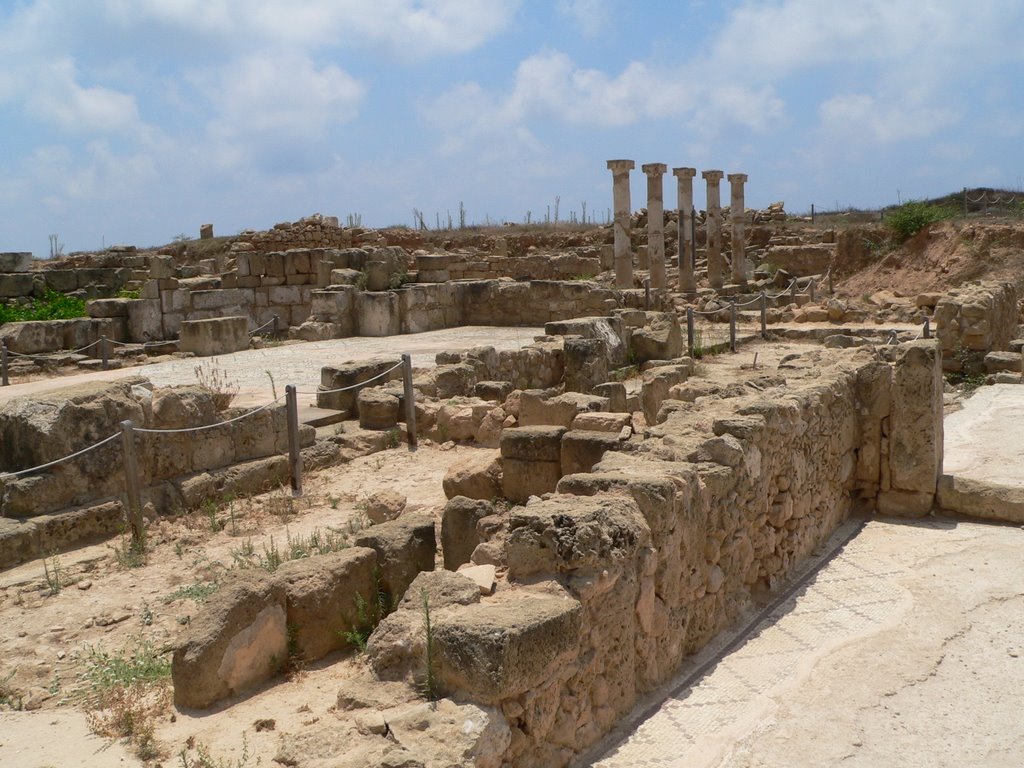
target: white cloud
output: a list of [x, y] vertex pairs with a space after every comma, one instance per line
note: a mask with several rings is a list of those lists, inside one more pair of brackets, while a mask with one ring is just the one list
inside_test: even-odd
[[823, 102], [819, 109], [823, 129], [833, 136], [842, 136], [849, 140], [887, 143], [909, 139], [919, 139], [933, 136], [957, 117], [952, 110], [914, 103], [903, 99], [883, 100], [866, 93], [838, 94]]
[[219, 38], [227, 45], [291, 45], [350, 48], [354, 46], [383, 45], [404, 58], [463, 53], [476, 49], [506, 27], [519, 4], [519, 0], [306, 0], [300, 3], [293, 0], [105, 0], [104, 9], [109, 20], [126, 28], [154, 25], [193, 34]]
[[140, 126], [139, 114], [134, 96], [101, 86], [84, 86], [79, 83], [79, 75], [71, 57], [61, 57], [40, 65], [31, 73], [32, 81], [25, 84], [23, 93], [29, 112], [70, 132], [122, 133], [139, 131]]
[[284, 160], [297, 161], [296, 171], [305, 169], [323, 149], [322, 143], [331, 127], [349, 122], [355, 118], [365, 93], [364, 85], [332, 63], [319, 67], [305, 55], [284, 51], [262, 51], [231, 62], [214, 74], [207, 72], [194, 74], [193, 79], [212, 104], [216, 116], [208, 123], [208, 134], [215, 143], [214, 155], [221, 165], [228, 166], [251, 163], [262, 164], [269, 168], [287, 164]]
[[610, 19], [611, 14], [606, 0], [559, 0], [557, 8], [560, 13], [570, 18], [584, 36], [590, 38], [596, 36], [605, 29]]

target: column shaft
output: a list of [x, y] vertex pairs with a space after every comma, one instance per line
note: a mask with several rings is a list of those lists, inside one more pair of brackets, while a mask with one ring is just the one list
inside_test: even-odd
[[747, 175], [738, 173], [727, 176], [731, 186], [730, 207], [732, 266], [732, 282], [745, 286], [747, 282], [745, 250], [745, 207], [744, 184], [748, 179]]
[[710, 170], [702, 172], [702, 177], [706, 180], [707, 192], [706, 246], [708, 279], [711, 287], [716, 290], [723, 288], [723, 276], [724, 266], [722, 256], [722, 240], [721, 233], [722, 221], [720, 201], [720, 182], [724, 175], [722, 171], [716, 170]]
[[664, 227], [663, 175], [668, 168], [664, 163], [644, 164], [641, 169], [647, 175], [648, 243], [648, 258], [650, 274], [651, 289], [664, 290], [667, 282], [665, 260]]
[[631, 289], [633, 285], [633, 273], [631, 239], [631, 211], [629, 173], [636, 166], [633, 160], [609, 160], [606, 165], [613, 174], [614, 246], [615, 280], [616, 287], [620, 289]]
[[693, 179], [696, 174], [696, 169], [683, 167], [673, 169], [673, 173], [677, 178], [677, 196], [678, 210], [677, 214], [679, 251], [678, 256], [678, 290], [683, 293], [692, 294], [696, 292], [696, 286], [693, 267], [695, 251], [695, 244], [692, 237]]

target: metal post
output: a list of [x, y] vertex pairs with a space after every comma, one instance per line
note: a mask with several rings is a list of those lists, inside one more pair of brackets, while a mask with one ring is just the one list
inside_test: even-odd
[[930, 318], [925, 317], [923, 327], [923, 335], [922, 333], [924, 339], [930, 339], [931, 337]]
[[795, 278], [793, 278], [790, 285], [791, 303], [796, 304], [797, 302], [797, 282]]
[[694, 313], [692, 307], [687, 307], [686, 311], [687, 333], [687, 345], [688, 353], [691, 357], [693, 356], [695, 331], [694, 324]]
[[815, 221], [815, 206], [812, 202], [810, 210], [811, 214], [811, 222], [814, 223]]
[[645, 278], [644, 282], [645, 298], [645, 309], [650, 312], [651, 306], [651, 283], [650, 278]]
[[144, 547], [145, 539], [145, 532], [142, 515], [140, 486], [132, 420], [126, 420], [121, 423], [122, 442], [128, 521], [132, 531], [133, 544], [139, 552]]
[[408, 445], [412, 448], [417, 447], [415, 400], [415, 393], [413, 387], [411, 356], [404, 353], [401, 357], [403, 365], [403, 394], [405, 409], [405, 416]]
[[294, 385], [286, 385], [286, 409], [290, 468], [292, 493], [293, 497], [298, 497], [303, 495], [302, 478], [302, 460], [299, 442], [299, 429], [297, 407], [297, 393]]
[[730, 303], [730, 327], [729, 331], [730, 335], [730, 348], [731, 352], [735, 353], [737, 348], [736, 339], [736, 329], [737, 311], [735, 298]]
[[0, 341], [0, 385], [5, 386], [9, 386], [8, 355], [7, 345], [5, 341]]
[[108, 341], [106, 336], [102, 334], [100, 341], [100, 353], [102, 364], [102, 370], [108, 370], [109, 366], [109, 354]]
[[966, 218], [968, 212], [968, 208], [967, 189], [965, 186], [963, 189], [963, 213]]
[[279, 332], [279, 321], [280, 319], [278, 314], [274, 313], [272, 317], [273, 319], [273, 323], [272, 328], [274, 336], [277, 336]]
[[810, 302], [813, 303], [816, 301], [816, 281], [812, 278], [809, 283], [809, 292]]
[[760, 295], [760, 310], [761, 332], [762, 339], [767, 337], [767, 294], [763, 290]]

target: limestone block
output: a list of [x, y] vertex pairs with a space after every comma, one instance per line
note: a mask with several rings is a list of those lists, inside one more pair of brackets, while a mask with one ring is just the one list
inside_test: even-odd
[[360, 427], [364, 429], [385, 430], [395, 427], [399, 419], [399, 399], [383, 390], [376, 388], [360, 389], [357, 398], [357, 407]]
[[683, 351], [683, 339], [679, 324], [674, 317], [662, 314], [657, 314], [644, 327], [633, 330], [630, 336], [630, 349], [635, 360], [642, 362], [649, 360], [671, 360], [679, 357]]
[[912, 491], [888, 490], [879, 493], [877, 499], [877, 509], [880, 514], [901, 517], [918, 518], [927, 516], [934, 507], [936, 494]]
[[411, 704], [389, 712], [386, 724], [387, 733], [400, 747], [383, 762], [372, 761], [380, 765], [469, 766], [476, 768], [500, 768], [503, 756], [511, 743], [511, 730], [505, 718], [497, 708], [482, 707], [473, 703], [457, 703], [449, 699], [443, 699], [437, 702], [422, 702]]
[[619, 438], [619, 432], [613, 433], [598, 431], [570, 430], [563, 435], [561, 443], [561, 470], [563, 474], [573, 474], [590, 472], [594, 466], [599, 462], [606, 451], [619, 449], [621, 445]]
[[688, 367], [681, 365], [669, 365], [648, 369], [642, 374], [641, 404], [643, 412], [648, 424], [655, 424], [662, 403], [668, 396], [669, 390], [674, 386], [688, 380]]
[[428, 515], [423, 515], [407, 513], [398, 519], [372, 526], [358, 534], [354, 542], [356, 547], [369, 547], [377, 553], [377, 565], [380, 571], [380, 586], [387, 593], [392, 605], [400, 600], [413, 580], [421, 571], [433, 571], [436, 543], [433, 518]]
[[599, 396], [568, 392], [552, 398], [547, 398], [543, 392], [535, 390], [525, 390], [520, 397], [519, 424], [523, 426], [556, 425], [568, 428], [579, 412], [607, 411], [609, 407], [608, 400]]
[[299, 286], [289, 285], [283, 286], [273, 286], [268, 289], [268, 296], [270, 304], [286, 305], [301, 304], [301, 292]]
[[397, 519], [405, 508], [407, 503], [407, 496], [397, 491], [389, 489], [384, 489], [372, 493], [363, 500], [364, 512], [372, 523], [377, 524]]
[[547, 426], [521, 426], [516, 428], [503, 430], [500, 448], [501, 457], [527, 462], [534, 461], [560, 462], [561, 452], [561, 439], [567, 430], [565, 427]]
[[450, 466], [443, 480], [443, 489], [447, 498], [451, 499], [458, 496], [474, 499], [490, 500], [502, 496], [502, 462], [499, 450], [478, 449], [473, 451]]
[[0, 252], [0, 273], [6, 273], [27, 272], [31, 264], [32, 256], [32, 252]]
[[438, 365], [428, 371], [426, 375], [417, 381], [417, 385], [424, 393], [442, 400], [471, 394], [476, 384], [476, 369], [468, 363], [456, 363], [458, 364]]
[[150, 278], [155, 280], [175, 277], [175, 268], [173, 258], [169, 256], [152, 256], [149, 260], [149, 268]]
[[477, 529], [477, 524], [482, 518], [495, 514], [494, 506], [488, 501], [456, 495], [446, 504], [442, 515], [441, 528], [441, 540], [444, 568], [455, 571], [462, 565], [470, 562], [473, 552], [482, 540]]
[[172, 660], [172, 675], [175, 705], [183, 707], [205, 708], [227, 697], [239, 694], [274, 675], [288, 662], [288, 636], [284, 590], [279, 582], [268, 574], [244, 571], [232, 575], [209, 600], [178, 638]]
[[248, 304], [247, 297], [241, 289], [209, 289], [207, 290], [196, 290], [191, 292], [192, 309], [197, 310], [215, 310], [235, 305], [243, 305]]
[[45, 321], [21, 321], [2, 324], [0, 331], [0, 337], [11, 351], [21, 354], [32, 354], [49, 352], [61, 349], [63, 345], [63, 331], [59, 324]]
[[348, 645], [343, 633], [362, 628], [367, 615], [360, 616], [356, 596], [359, 595], [367, 606], [375, 606], [377, 597], [373, 574], [377, 564], [377, 555], [371, 548], [353, 547], [341, 551], [285, 562], [276, 571], [275, 578], [284, 592], [286, 600], [287, 624], [291, 629], [292, 650], [306, 661], [313, 661]]
[[49, 270], [42, 275], [44, 275], [47, 289], [63, 293], [67, 293], [78, 289], [78, 281], [77, 276], [74, 270]]
[[619, 412], [606, 413], [600, 412], [584, 412], [576, 416], [571, 425], [571, 430], [596, 431], [600, 432], [611, 433], [618, 435], [624, 427], [630, 425], [630, 414]]
[[139, 300], [133, 300], [128, 303], [128, 341], [138, 343], [162, 340], [165, 338], [161, 314], [160, 300]]
[[650, 531], [636, 503], [630, 498], [609, 495], [587, 496], [558, 495], [546, 501], [511, 509], [509, 524], [508, 557], [510, 579], [520, 580], [539, 574], [570, 574], [575, 571], [596, 572], [634, 562], [640, 550], [650, 544]]
[[787, 272], [791, 275], [799, 277], [813, 275], [824, 274], [835, 259], [838, 247], [834, 244], [823, 244], [779, 245], [770, 245], [763, 260]]
[[595, 385], [592, 390], [593, 395], [608, 399], [609, 404], [609, 411], [615, 413], [622, 413], [627, 411], [625, 386], [620, 382], [606, 382]]
[[496, 703], [537, 687], [552, 678], [562, 663], [570, 658], [577, 649], [584, 611], [579, 602], [571, 598], [534, 594], [520, 590], [504, 594], [491, 601], [468, 606], [439, 618], [435, 630], [439, 680], [444, 690], [462, 695], [482, 703]]
[[30, 273], [0, 273], [0, 298], [11, 298], [26, 297], [32, 295], [33, 291], [33, 275]]
[[1022, 372], [1022, 352], [1006, 352], [994, 351], [985, 355], [984, 360], [985, 368], [988, 373], [1007, 372]]
[[355, 325], [358, 335], [376, 337], [398, 335], [401, 331], [401, 321], [398, 303], [398, 297], [392, 292], [359, 292], [355, 298]]
[[943, 475], [939, 482], [937, 506], [941, 509], [972, 517], [1003, 522], [1019, 525], [1024, 523], [1024, 489], [1017, 487], [1002, 486], [977, 480], [947, 475]]
[[227, 354], [249, 348], [248, 318], [241, 316], [182, 321], [179, 333], [179, 348], [185, 352], [191, 352], [199, 356], [210, 356]]
[[889, 461], [892, 489], [934, 495], [941, 474], [943, 453], [943, 385], [940, 350], [934, 340], [923, 340], [901, 345], [894, 368], [892, 396]]
[[609, 377], [609, 357], [605, 341], [601, 339], [588, 339], [566, 338], [563, 345], [564, 361], [563, 379], [566, 391], [587, 393], [591, 392], [594, 386], [607, 381]]
[[[373, 385], [378, 386], [383, 383], [402, 379], [402, 367], [394, 368], [401, 361], [397, 358], [376, 358], [362, 361], [346, 363], [336, 367], [327, 365], [321, 369], [321, 379], [320, 392], [317, 397], [317, 407], [348, 411], [354, 415], [358, 414], [357, 403], [358, 389], [351, 388], [359, 383], [372, 381]], [[390, 373], [384, 373], [393, 368]], [[340, 389], [344, 391], [330, 391]]]
[[86, 307], [89, 317], [98, 318], [128, 317], [128, 313], [129, 299], [114, 298], [112, 299], [97, 299], [89, 302]]
[[478, 381], [475, 385], [473, 392], [475, 396], [485, 400], [501, 403], [508, 397], [512, 390], [512, 386], [510, 382], [504, 381]]

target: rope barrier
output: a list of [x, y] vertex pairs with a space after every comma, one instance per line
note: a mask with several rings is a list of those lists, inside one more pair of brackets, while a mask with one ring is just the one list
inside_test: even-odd
[[402, 366], [404, 362], [400, 362], [391, 368], [367, 380], [343, 387], [327, 390], [319, 390], [315, 392], [310, 392], [302, 391], [295, 393], [307, 396], [315, 396], [336, 393], [362, 387], [370, 383], [387, 375]]
[[255, 335], [265, 328], [269, 326], [274, 325], [276, 331], [276, 325], [278, 318], [276, 315], [269, 320], [269, 321], [258, 327], [252, 331], [250, 331], [248, 335], [251, 336]]
[[273, 406], [282, 399], [287, 396], [282, 395], [267, 403], [240, 415], [224, 421], [208, 425], [204, 425], [196, 427], [172, 429], [150, 429], [139, 427], [134, 427], [133, 431], [141, 433], [154, 434], [179, 434], [203, 431], [213, 429], [237, 422], [256, 414]]
[[87, 453], [118, 438], [121, 434], [117, 433], [81, 450], [59, 459], [37, 466], [15, 472], [10, 472], [0, 473], [0, 477], [13, 477], [15, 478], [57, 465]]

